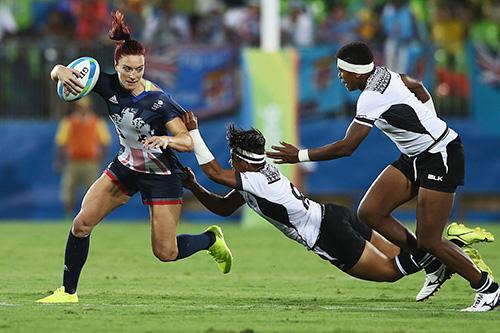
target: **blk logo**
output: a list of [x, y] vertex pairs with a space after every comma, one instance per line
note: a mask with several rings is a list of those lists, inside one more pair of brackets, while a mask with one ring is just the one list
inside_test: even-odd
[[430, 174], [428, 174], [428, 179], [431, 180], [438, 181], [442, 182], [443, 180], [443, 176], [438, 176]]

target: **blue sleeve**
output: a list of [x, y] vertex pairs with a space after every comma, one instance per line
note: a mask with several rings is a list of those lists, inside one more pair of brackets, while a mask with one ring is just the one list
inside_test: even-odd
[[181, 118], [183, 114], [187, 111], [181, 106], [169, 95], [165, 95], [165, 104], [163, 108], [162, 109], [162, 114], [165, 122], [168, 122], [172, 120], [177, 117]]
[[187, 112], [182, 106], [175, 101], [172, 97], [168, 95], [168, 97], [170, 101], [170, 110], [172, 114], [175, 114], [174, 118], [176, 117], [180, 117], [185, 113]]

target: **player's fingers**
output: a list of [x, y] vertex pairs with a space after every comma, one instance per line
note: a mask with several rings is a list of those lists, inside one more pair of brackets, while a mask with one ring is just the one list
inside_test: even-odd
[[73, 78], [75, 77], [70, 77], [69, 80], [68, 84], [71, 84], [75, 90], [81, 91], [84, 87], [78, 80], [79, 79]]
[[272, 149], [279, 152], [283, 152], [284, 151], [284, 147], [280, 146], [273, 146], [275, 145], [271, 146]]
[[81, 73], [75, 69], [73, 68], [68, 68], [76, 78], [81, 78]]
[[64, 90], [65, 90], [65, 94], [66, 96], [70, 94], [78, 95], [77, 94], [79, 93], [69, 84], [63, 84]]
[[151, 137], [150, 137], [144, 140], [143, 144], [146, 145], [152, 142], [157, 137], [153, 136]]
[[280, 141], [280, 144], [284, 147], [291, 147], [292, 145], [284, 141]]
[[276, 152], [267, 152], [266, 150], [266, 155], [267, 157], [275, 159], [276, 158], [280, 158], [282, 157], [282, 153]]

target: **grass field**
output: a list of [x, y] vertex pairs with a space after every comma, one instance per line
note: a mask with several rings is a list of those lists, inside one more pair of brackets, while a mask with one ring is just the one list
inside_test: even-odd
[[[472, 303], [473, 294], [467, 283], [456, 276], [446, 283], [434, 299], [423, 303], [415, 303], [414, 298], [422, 283], [423, 274], [417, 274], [393, 284], [365, 282], [353, 279], [268, 226], [249, 230], [230, 225], [222, 226], [235, 258], [233, 270], [228, 276], [220, 274], [211, 258], [204, 253], [199, 253], [188, 259], [174, 263], [162, 263], [156, 260], [150, 250], [149, 225], [145, 223], [104, 223], [95, 230], [91, 240], [91, 252], [80, 281], [79, 291], [80, 303], [69, 305], [41, 305], [33, 302], [61, 285], [61, 279], [64, 245], [69, 227], [67, 223], [0, 223], [0, 332], [216, 332], [390, 332], [394, 333], [415, 332], [500, 332], [500, 311], [472, 314], [456, 311]], [[477, 246], [494, 271], [500, 272], [500, 239], [496, 242]], [[183, 224], [179, 232], [193, 233], [205, 229], [204, 225]], [[486, 227], [498, 236], [500, 232], [500, 225], [490, 224]]]

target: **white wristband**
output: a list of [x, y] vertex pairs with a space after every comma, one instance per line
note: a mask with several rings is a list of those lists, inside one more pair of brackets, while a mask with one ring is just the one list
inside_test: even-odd
[[298, 158], [299, 162], [303, 162], [310, 161], [309, 154], [307, 149], [300, 149], [298, 153]]
[[202, 165], [208, 163], [213, 160], [215, 159], [209, 149], [206, 145], [198, 129], [196, 129], [189, 131], [189, 132], [194, 144], [194, 153], [199, 165]]

